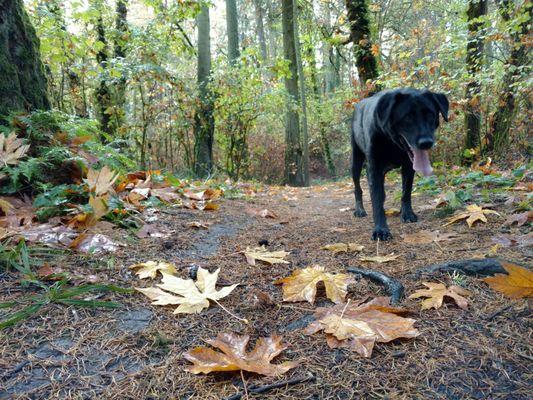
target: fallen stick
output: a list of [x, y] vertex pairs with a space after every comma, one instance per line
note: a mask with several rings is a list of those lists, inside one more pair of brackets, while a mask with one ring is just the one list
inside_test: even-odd
[[[291, 379], [291, 380], [282, 381], [262, 386], [252, 386], [247, 388], [248, 393], [260, 394], [274, 389], [286, 387], [302, 383], [313, 382], [316, 380], [316, 377], [312, 375], [309, 376]], [[243, 398], [243, 394], [239, 392], [231, 396], [226, 398], [225, 400], [239, 400]]]
[[418, 277], [423, 274], [431, 274], [437, 272], [452, 272], [459, 273], [470, 276], [491, 276], [497, 274], [507, 274], [507, 271], [503, 267], [500, 261], [495, 258], [486, 258], [484, 259], [478, 259], [456, 260], [443, 263], [426, 266], [414, 272], [414, 276]]
[[404, 292], [404, 287], [401, 282], [396, 279], [379, 272], [370, 270], [365, 270], [357, 268], [350, 267], [345, 270], [351, 273], [358, 274], [370, 280], [383, 286], [388, 294], [391, 298], [390, 302], [394, 305], [398, 303], [403, 296]]

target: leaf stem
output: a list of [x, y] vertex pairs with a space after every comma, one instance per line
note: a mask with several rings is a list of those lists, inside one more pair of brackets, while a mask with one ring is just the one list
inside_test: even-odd
[[249, 323], [249, 321], [247, 319], [241, 318], [234, 314], [225, 307], [219, 302], [218, 301], [213, 299], [214, 302], [218, 305], [226, 312], [231, 316], [244, 323], [248, 325]]

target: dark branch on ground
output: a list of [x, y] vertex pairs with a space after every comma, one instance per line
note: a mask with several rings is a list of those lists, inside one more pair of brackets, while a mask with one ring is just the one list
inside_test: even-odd
[[431, 265], [421, 268], [414, 272], [414, 276], [418, 277], [421, 275], [429, 275], [438, 272], [452, 272], [459, 273], [464, 275], [481, 277], [490, 276], [497, 274], [507, 274], [507, 272], [504, 268], [499, 260], [495, 258], [487, 258], [485, 259], [473, 259], [449, 261], [444, 263]]
[[388, 276], [380, 272], [375, 271], [371, 270], [365, 270], [357, 268], [350, 267], [346, 269], [348, 272], [361, 275], [363, 277], [383, 286], [388, 294], [391, 298], [391, 304], [397, 304], [403, 296], [404, 292], [404, 287], [402, 283], [396, 279]]
[[[312, 375], [309, 376], [296, 378], [262, 386], [252, 386], [247, 388], [248, 393], [252, 393], [257, 394], [264, 393], [271, 390], [290, 386], [303, 383], [312, 382], [316, 381], [316, 377]], [[226, 398], [225, 400], [238, 400], [242, 399], [243, 395], [241, 392], [238, 393]]]

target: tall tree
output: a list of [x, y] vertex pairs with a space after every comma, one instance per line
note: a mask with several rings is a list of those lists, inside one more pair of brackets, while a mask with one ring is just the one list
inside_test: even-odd
[[[115, 26], [114, 49], [114, 57], [116, 61], [123, 62], [126, 57], [126, 43], [128, 39], [128, 33], [129, 31], [127, 19], [127, 0], [117, 0], [115, 7]], [[124, 108], [126, 100], [126, 76], [123, 68], [120, 78], [114, 83], [114, 113], [113, 111], [114, 123], [119, 131], [124, 122], [125, 112]]]
[[22, 0], [4, 0], [0, 6], [0, 116], [5, 115], [13, 111], [20, 111], [38, 109], [50, 109], [50, 104], [47, 94], [47, 84], [39, 51], [39, 40], [24, 8]]
[[305, 186], [305, 177], [301, 131], [299, 113], [299, 107], [300, 103], [298, 86], [299, 82], [295, 35], [294, 12], [294, 5], [293, 0], [282, 0], [282, 22], [283, 40], [284, 58], [289, 62], [289, 75], [285, 77], [285, 85], [288, 95], [285, 134], [285, 142], [286, 146], [285, 155], [285, 179], [288, 184], [294, 186]]
[[99, 65], [100, 71], [99, 84], [96, 90], [96, 99], [98, 110], [98, 117], [100, 125], [100, 129], [104, 133], [101, 138], [102, 143], [108, 141], [113, 135], [113, 125], [111, 122], [111, 106], [112, 108], [111, 94], [107, 78], [108, 56], [108, 45], [104, 21], [104, 5], [102, 0], [95, 1], [96, 17], [95, 25], [97, 37], [97, 39], [100, 44], [99, 48], [96, 54], [96, 59]]
[[257, 37], [259, 44], [263, 65], [267, 61], [268, 57], [267, 47], [266, 43], [264, 23], [264, 15], [263, 0], [254, 0], [254, 10], [256, 25], [257, 33]]
[[238, 16], [237, 11], [236, 0], [226, 0], [226, 21], [227, 25], [228, 47], [228, 57], [230, 64], [235, 65], [240, 55], [239, 46]]
[[508, 24], [511, 31], [511, 38], [512, 42], [510, 54], [505, 67], [505, 72], [502, 81], [502, 94], [499, 100], [498, 108], [493, 117], [491, 126], [487, 138], [487, 151], [501, 151], [505, 149], [508, 144], [510, 127], [516, 111], [516, 86], [531, 67], [530, 66], [528, 55], [528, 41], [527, 37], [532, 27], [532, 15], [533, 2], [530, 0], [523, 0], [521, 5], [516, 14], [518, 16], [516, 24], [512, 24], [514, 9], [514, 2], [510, 0], [497, 0], [496, 2], [502, 19]]
[[466, 130], [465, 145], [466, 149], [474, 148], [480, 145], [481, 129], [481, 115], [479, 94], [481, 90], [481, 86], [477, 76], [481, 70], [483, 61], [484, 40], [484, 36], [483, 32], [485, 23], [482, 19], [487, 13], [487, 0], [469, 0], [467, 13], [468, 23], [468, 36], [466, 60], [466, 64], [469, 77], [465, 91], [465, 98], [467, 101], [465, 108], [465, 126]]
[[204, 177], [209, 175], [212, 169], [213, 162], [212, 162], [214, 131], [213, 102], [212, 96], [208, 86], [210, 81], [211, 73], [210, 25], [209, 7], [203, 4], [197, 17], [198, 34], [197, 69], [197, 79], [199, 94], [199, 105], [195, 115], [195, 123], [194, 134], [195, 138], [194, 149], [195, 158], [194, 171], [197, 176]]
[[[372, 45], [369, 12], [366, 0], [346, 0], [347, 15], [350, 26], [350, 35], [349, 42], [353, 43], [357, 69], [360, 81], [363, 87], [367, 87], [369, 82], [374, 81], [378, 76], [378, 61], [374, 54]], [[374, 85], [375, 90], [379, 90], [379, 86]]]

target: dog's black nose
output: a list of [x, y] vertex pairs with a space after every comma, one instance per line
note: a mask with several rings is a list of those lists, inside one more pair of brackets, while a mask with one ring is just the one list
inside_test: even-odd
[[421, 137], [423, 138], [418, 139], [417, 145], [419, 149], [423, 150], [427, 150], [433, 147], [434, 143], [434, 140], [431, 138], [425, 137]]

